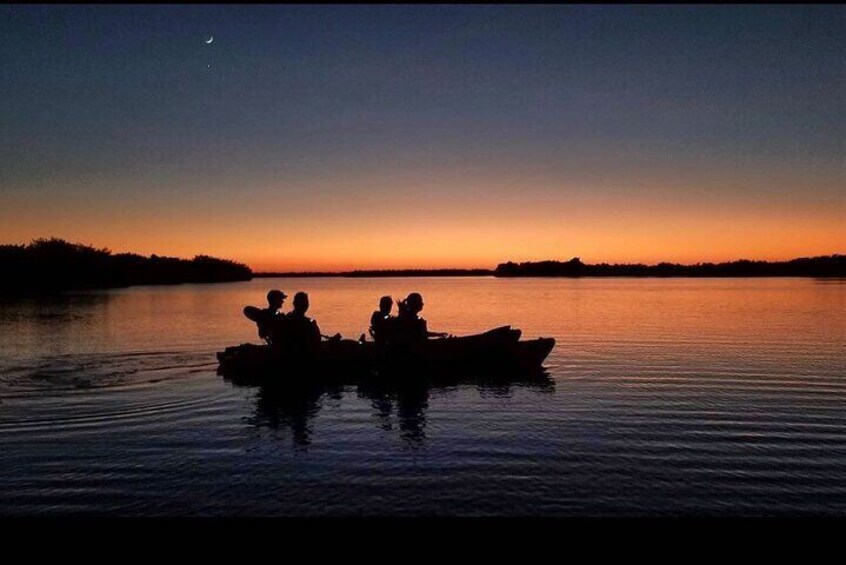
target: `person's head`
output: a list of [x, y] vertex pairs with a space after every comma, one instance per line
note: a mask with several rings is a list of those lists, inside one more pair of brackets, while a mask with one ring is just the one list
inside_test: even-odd
[[423, 308], [424, 303], [421, 295], [415, 292], [408, 295], [404, 302], [408, 311], [413, 314], [419, 313]]
[[267, 298], [268, 306], [273, 309], [277, 310], [282, 307], [285, 298], [287, 298], [287, 295], [281, 291], [276, 289], [272, 289], [267, 294]]
[[307, 293], [300, 291], [295, 294], [293, 300], [293, 308], [295, 312], [304, 313], [308, 310], [309, 306], [309, 299]]
[[379, 308], [380, 312], [386, 315], [390, 313], [393, 305], [393, 301], [391, 296], [382, 296], [379, 303]]

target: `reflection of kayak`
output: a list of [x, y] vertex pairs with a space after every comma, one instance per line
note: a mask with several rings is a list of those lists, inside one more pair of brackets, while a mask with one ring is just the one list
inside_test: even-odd
[[239, 377], [260, 376], [281, 377], [287, 373], [350, 375], [355, 374], [410, 372], [479, 371], [490, 373], [538, 371], [556, 343], [551, 337], [520, 341], [521, 331], [505, 326], [482, 334], [468, 336], [429, 340], [417, 347], [401, 352], [381, 349], [374, 343], [349, 340], [326, 341], [321, 343], [317, 352], [308, 358], [296, 358], [270, 346], [247, 344], [227, 348], [216, 355], [220, 363], [219, 372], [226, 376]]

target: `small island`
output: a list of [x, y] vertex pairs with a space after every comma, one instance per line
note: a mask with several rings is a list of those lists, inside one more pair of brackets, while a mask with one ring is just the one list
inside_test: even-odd
[[585, 264], [578, 257], [567, 261], [511, 262], [501, 263], [494, 269], [415, 269], [359, 270], [335, 272], [274, 272], [254, 273], [254, 277], [445, 277], [490, 276], [501, 277], [846, 277], [846, 255], [835, 255], [801, 258], [780, 262], [741, 260], [719, 263], [708, 262], [686, 265], [664, 262], [655, 265], [635, 264]]
[[134, 285], [160, 285], [171, 284], [243, 281], [252, 279], [252, 271], [246, 265], [228, 260], [199, 255], [190, 260], [159, 256], [154, 254], [149, 257], [131, 253], [112, 254], [108, 249], [101, 249], [56, 238], [34, 240], [30, 245], [0, 245], [0, 264], [4, 273], [0, 280], [0, 291], [12, 293], [122, 287]]
[[498, 277], [846, 277], [846, 255], [835, 255], [793, 259], [789, 261], [775, 262], [742, 260], [719, 263], [699, 263], [692, 265], [685, 265], [663, 262], [656, 265], [634, 264], [585, 264], [578, 257], [565, 262], [553, 261], [527, 262], [517, 263], [509, 262], [498, 265], [493, 274]]

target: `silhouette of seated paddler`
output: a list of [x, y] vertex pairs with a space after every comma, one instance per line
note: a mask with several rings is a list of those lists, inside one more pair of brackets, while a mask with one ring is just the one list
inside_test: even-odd
[[393, 301], [391, 296], [383, 296], [380, 300], [379, 305], [379, 309], [373, 312], [371, 316], [369, 332], [374, 341], [381, 344], [385, 342], [386, 338], [387, 326], [395, 319], [390, 315], [393, 305]]
[[398, 302], [398, 316], [391, 320], [391, 324], [386, 324], [387, 344], [401, 348], [413, 348], [425, 342], [428, 338], [433, 337], [443, 338], [448, 336], [448, 333], [434, 332], [429, 332], [426, 320], [419, 316], [424, 304], [422, 297], [419, 293], [410, 293], [406, 299]]
[[[269, 345], [280, 345], [282, 329], [281, 326], [284, 320], [284, 315], [278, 312], [281, 308], [287, 295], [283, 292], [274, 288], [267, 293], [267, 297], [268, 307], [257, 311], [254, 319], [258, 327], [258, 334], [260, 338], [265, 340]], [[245, 314], [247, 310], [245, 307]]]
[[317, 322], [305, 315], [309, 307], [309, 300], [306, 292], [297, 292], [293, 299], [293, 310], [286, 315], [282, 327], [282, 344], [284, 349], [294, 355], [301, 356], [307, 356], [315, 354], [318, 350], [321, 339], [321, 333]]

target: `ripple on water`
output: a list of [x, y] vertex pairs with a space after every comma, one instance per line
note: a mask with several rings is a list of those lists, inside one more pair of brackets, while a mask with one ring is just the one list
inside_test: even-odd
[[[0, 514], [233, 515], [546, 515], [842, 515], [846, 510], [846, 379], [843, 287], [787, 281], [658, 281], [628, 285], [621, 281], [414, 281], [434, 310], [439, 303], [477, 303], [479, 308], [457, 314], [445, 308], [431, 313], [439, 328], [487, 326], [487, 315], [519, 316], [525, 335], [554, 335], [558, 343], [549, 360], [553, 387], [450, 386], [401, 395], [343, 386], [300, 398], [274, 396], [256, 388], [234, 386], [215, 375], [214, 350], [255, 337], [253, 329], [233, 323], [243, 304], [262, 300], [267, 286], [314, 288], [314, 303], [322, 327], [358, 326], [360, 310], [384, 293], [384, 281], [296, 280], [189, 288], [125, 290], [69, 309], [60, 317], [68, 332], [56, 336], [57, 348], [42, 336], [55, 333], [56, 316], [0, 315], [3, 343], [18, 343], [0, 364]], [[172, 328], [161, 323], [173, 311], [181, 313]]]

